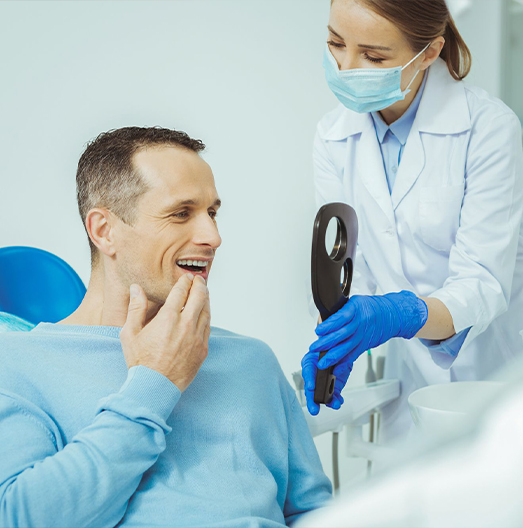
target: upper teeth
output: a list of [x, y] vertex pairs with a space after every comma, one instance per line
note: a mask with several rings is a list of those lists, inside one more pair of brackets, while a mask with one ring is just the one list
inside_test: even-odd
[[180, 260], [176, 262], [179, 265], [184, 265], [193, 266], [204, 267], [208, 266], [206, 261], [186, 260]]

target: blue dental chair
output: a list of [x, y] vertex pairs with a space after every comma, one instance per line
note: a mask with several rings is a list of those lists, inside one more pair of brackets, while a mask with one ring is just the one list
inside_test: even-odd
[[80, 304], [85, 294], [86, 289], [81, 279], [71, 267], [63, 260], [49, 252], [36, 248], [20, 246], [0, 248], [0, 323], [4, 322], [4, 326], [9, 322], [13, 329], [26, 330], [41, 322], [49, 322], [54, 323], [70, 315]]

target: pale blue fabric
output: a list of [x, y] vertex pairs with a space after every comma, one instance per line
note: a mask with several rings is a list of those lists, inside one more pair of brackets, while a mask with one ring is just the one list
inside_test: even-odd
[[435, 363], [443, 368], [450, 368], [457, 356], [470, 330], [470, 327], [445, 340], [441, 341], [424, 339], [419, 340], [428, 348]]
[[430, 43], [407, 63], [403, 66], [388, 68], [354, 68], [346, 70], [340, 70], [337, 62], [330, 50], [328, 42], [326, 43], [323, 60], [323, 65], [328, 86], [341, 103], [350, 110], [359, 113], [365, 113], [382, 110], [403, 99], [410, 90], [411, 85], [419, 71], [414, 74], [405, 90], [401, 90], [401, 72], [425, 51], [429, 47]]
[[304, 513], [324, 505], [331, 498], [331, 485], [323, 471], [300, 406], [272, 351], [262, 342], [213, 327], [208, 356], [190, 387], [182, 394], [166, 377], [142, 365], [127, 370], [119, 339], [120, 327], [74, 326], [42, 323], [30, 332], [12, 332], [0, 334], [0, 526], [91, 527], [133, 526], [138, 527], [278, 527], [291, 524]]
[[385, 123], [378, 112], [371, 112], [382, 155], [384, 167], [390, 192], [392, 192], [403, 151], [418, 110], [424, 90], [427, 78], [426, 73], [416, 96], [407, 110], [401, 117], [390, 125]]
[[[381, 151], [390, 194], [394, 186], [402, 155], [423, 95], [428, 76], [426, 73], [419, 90], [406, 112], [397, 120], [390, 125], [385, 123], [378, 112], [371, 113], [377, 137]], [[457, 356], [468, 334], [470, 327], [443, 341], [419, 339], [428, 348], [434, 361], [443, 368], [449, 368]]]
[[0, 311], [0, 333], [14, 331], [27, 331], [32, 329], [35, 325], [23, 319], [12, 314]]

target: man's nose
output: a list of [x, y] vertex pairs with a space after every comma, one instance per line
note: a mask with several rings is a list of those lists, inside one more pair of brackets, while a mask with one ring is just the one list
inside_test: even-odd
[[194, 238], [195, 243], [201, 245], [208, 245], [214, 249], [216, 249], [221, 245], [222, 241], [217, 226], [215, 222], [209, 215], [204, 215], [202, 219], [198, 224], [196, 232]]

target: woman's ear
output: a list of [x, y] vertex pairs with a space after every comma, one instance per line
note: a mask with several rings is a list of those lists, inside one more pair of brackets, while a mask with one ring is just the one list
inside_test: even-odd
[[426, 70], [429, 66], [433, 64], [440, 55], [442, 50], [445, 43], [445, 39], [441, 36], [435, 39], [430, 45], [424, 53], [424, 58], [420, 66], [420, 71]]
[[88, 234], [92, 242], [102, 254], [109, 256], [113, 256], [116, 251], [114, 246], [113, 231], [113, 224], [115, 220], [115, 216], [111, 212], [106, 209], [100, 208], [93, 208], [87, 213], [85, 221], [85, 226]]

